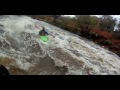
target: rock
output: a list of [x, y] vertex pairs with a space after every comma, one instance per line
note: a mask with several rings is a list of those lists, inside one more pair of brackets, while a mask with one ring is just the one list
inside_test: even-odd
[[[4, 35], [4, 31], [1, 27], [0, 32], [1, 36], [0, 37], [0, 63], [4, 65], [8, 68], [8, 69], [12, 75], [116, 75], [114, 74], [120, 75], [120, 57], [119, 57], [115, 54], [105, 49], [86, 39], [78, 36], [59, 28], [42, 21], [35, 20], [29, 17], [25, 16], [18, 16], [6, 15], [8, 16], [3, 17], [5, 16], [0, 17], [0, 22], [3, 26], [4, 24], [4, 29], [9, 33], [5, 34]], [[48, 32], [53, 33], [54, 31], [54, 35], [56, 38], [49, 36], [49, 39], [47, 43], [42, 43], [39, 38], [38, 32], [37, 30], [33, 30], [29, 27], [27, 26], [31, 25], [34, 26], [36, 23], [41, 26], [45, 26], [47, 28]], [[3, 24], [2, 18], [4, 18], [4, 22]], [[93, 32], [93, 36], [96, 37], [94, 34]], [[118, 50], [119, 48], [115, 46]], [[91, 35], [90, 38], [92, 37]]]

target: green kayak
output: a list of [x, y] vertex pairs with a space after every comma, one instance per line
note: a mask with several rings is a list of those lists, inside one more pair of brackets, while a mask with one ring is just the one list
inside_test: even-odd
[[47, 42], [48, 41], [48, 37], [46, 36], [40, 36], [40, 38], [43, 42]]

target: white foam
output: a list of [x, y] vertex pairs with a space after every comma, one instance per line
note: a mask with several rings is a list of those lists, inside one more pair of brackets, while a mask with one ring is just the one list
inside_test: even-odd
[[[88, 73], [93, 74], [114, 74], [114, 71], [118, 73], [116, 74], [120, 74], [120, 57], [114, 54], [111, 55], [108, 51], [100, 47], [92, 42], [87, 41], [79, 38], [79, 37], [68, 32], [44, 22], [32, 19], [32, 18], [25, 16], [21, 16], [9, 15], [7, 16], [2, 17], [4, 18], [0, 18], [0, 24], [4, 25], [4, 27], [2, 28], [5, 32], [1, 37], [0, 35], [0, 40], [6, 40], [6, 42], [10, 44], [6, 39], [6, 36], [9, 35], [9, 37], [15, 38], [16, 41], [23, 44], [24, 47], [19, 47], [22, 49], [21, 52], [11, 48], [11, 49], [8, 50], [6, 49], [0, 52], [0, 56], [5, 56], [12, 57], [16, 60], [16, 64], [22, 69], [28, 70], [32, 65], [33, 64], [29, 62], [25, 59], [28, 58], [29, 58], [30, 55], [34, 55], [36, 59], [41, 57], [41, 58], [45, 57], [45, 55], [49, 54], [50, 57], [53, 58], [52, 56], [53, 56], [51, 52], [49, 52], [50, 48], [62, 48], [63, 52], [65, 51], [67, 53], [74, 58], [75, 58], [79, 61], [85, 62], [84, 63], [84, 65], [82, 69], [75, 68], [74, 64], [73, 66], [68, 65], [68, 63], [65, 63], [60, 60], [54, 59], [55, 65], [60, 66], [67, 66], [68, 70], [68, 73], [66, 74], [78, 74], [80, 75], [84, 73], [84, 71], [85, 67], [90, 68], [92, 68], [92, 70]], [[49, 41], [46, 43], [41, 42], [38, 34], [40, 29], [37, 29], [35, 26], [36, 24], [40, 26], [44, 26], [49, 33], [53, 35], [52, 37], [51, 35], [47, 36], [49, 37]], [[32, 46], [31, 41], [35, 40], [41, 47], [43, 52], [43, 55], [36, 55], [35, 53], [31, 53], [27, 52], [26, 54], [26, 47], [31, 46]], [[31, 38], [27, 41], [25, 41], [22, 39], [20, 37], [21, 32], [32, 35], [31, 36]], [[68, 49], [78, 51], [76, 52], [80, 54], [80, 56], [77, 56]], [[101, 59], [102, 61], [98, 60]], [[24, 36], [27, 37], [27, 35]], [[55, 36], [55, 38], [53, 37], [54, 36]]]

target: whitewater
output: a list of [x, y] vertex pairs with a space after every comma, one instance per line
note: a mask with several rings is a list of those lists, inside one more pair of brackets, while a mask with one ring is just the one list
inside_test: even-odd
[[[86, 39], [71, 33], [67, 31], [42, 21], [37, 20], [27, 16], [21, 15], [20, 16], [14, 15], [2, 15], [4, 16], [0, 16], [0, 58], [7, 58], [6, 60], [2, 59], [0, 59], [0, 64], [4, 64], [12, 75], [120, 75], [120, 57], [114, 53], [105, 49]], [[42, 27], [45, 27], [46, 31], [49, 33], [48, 38], [49, 38], [48, 42], [43, 42], [40, 40], [39, 31], [42, 30]]]

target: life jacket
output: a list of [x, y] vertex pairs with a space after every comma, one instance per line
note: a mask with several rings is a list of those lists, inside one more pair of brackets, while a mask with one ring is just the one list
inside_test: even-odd
[[49, 33], [44, 30], [43, 30], [39, 32], [39, 35], [42, 36], [49, 35], [47, 34]]

